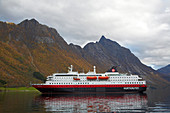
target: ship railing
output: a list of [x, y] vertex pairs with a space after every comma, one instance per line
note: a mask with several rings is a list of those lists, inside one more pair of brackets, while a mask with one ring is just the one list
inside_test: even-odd
[[44, 84], [30, 84], [33, 85], [46, 85]]

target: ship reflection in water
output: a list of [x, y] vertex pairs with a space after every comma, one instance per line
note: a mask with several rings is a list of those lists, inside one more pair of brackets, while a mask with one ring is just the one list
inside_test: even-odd
[[82, 113], [89, 112], [146, 112], [147, 110], [147, 95], [145, 94], [73, 94], [68, 94], [66, 95], [41, 95], [37, 97], [36, 97], [34, 102], [38, 102], [39, 104], [43, 105], [46, 110], [46, 111], [57, 112], [78, 112]]

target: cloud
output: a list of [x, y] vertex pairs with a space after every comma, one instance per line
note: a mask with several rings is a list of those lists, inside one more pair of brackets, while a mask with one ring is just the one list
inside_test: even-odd
[[106, 37], [116, 41], [122, 45], [126, 47], [131, 49], [133, 53], [139, 57], [142, 62], [148, 65], [153, 66], [157, 68], [166, 65], [170, 62], [170, 18], [170, 0], [106, 0], [88, 0], [84, 1], [78, 0], [43, 0], [39, 1], [31, 0], [0, 0], [0, 16], [2, 20], [7, 21], [11, 21], [17, 23], [21, 22], [24, 19], [36, 18], [41, 23], [48, 25], [57, 29], [57, 30], [64, 38], [68, 43], [72, 43], [77, 44], [84, 46], [87, 42], [92, 41], [98, 41], [102, 34], [106, 36]]

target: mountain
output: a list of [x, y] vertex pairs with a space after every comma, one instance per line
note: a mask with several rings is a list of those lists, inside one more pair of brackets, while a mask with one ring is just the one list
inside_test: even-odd
[[[128, 72], [134, 74], [146, 75], [151, 72], [154, 72], [154, 70], [141, 63], [139, 59], [128, 49], [119, 45], [118, 43], [109, 39], [106, 39], [103, 35], [99, 41], [99, 42], [94, 43], [90, 43], [86, 45], [83, 49], [85, 50], [86, 54], [86, 60], [88, 60], [88, 57], [92, 57], [89, 59], [95, 59], [95, 60], [94, 64], [99, 66], [100, 67], [105, 69], [106, 70], [113, 65], [119, 66], [118, 67], [119, 71], [124, 72]], [[92, 62], [91, 60], [90, 62]]]
[[159, 72], [165, 74], [170, 75], [170, 64], [157, 70]]
[[97, 67], [98, 72], [104, 72], [114, 65], [115, 66], [117, 66], [118, 71], [123, 73], [136, 74], [140, 75], [142, 78], [146, 79], [148, 83], [153, 85], [158, 85], [162, 83], [162, 82], [165, 83], [167, 82], [160, 76], [158, 72], [147, 66], [141, 63], [141, 61], [128, 49], [124, 47], [123, 47], [116, 42], [106, 38], [103, 35], [99, 41], [100, 42], [93, 43], [89, 43], [82, 48], [79, 47], [79, 46], [71, 44], [70, 46], [74, 52], [75, 51], [76, 51], [75, 54], [79, 54], [78, 55], [83, 57], [87, 61], [93, 65], [96, 65]]
[[2, 22], [0, 22], [0, 45], [1, 52], [0, 50], [1, 59], [0, 63], [1, 67], [0, 72], [0, 83], [2, 84], [6, 82], [8, 86], [24, 86], [29, 85], [30, 81], [34, 83], [41, 82], [33, 73], [39, 73], [42, 75], [47, 76], [55, 72], [67, 72], [68, 66], [72, 64], [74, 66], [74, 70], [87, 72], [88, 70], [92, 69], [93, 65], [97, 65], [97, 72], [104, 72], [111, 68], [113, 65], [118, 66], [118, 71], [124, 73], [128, 73], [137, 74], [141, 75], [144, 79], [146, 79], [149, 84], [159, 86], [159, 84], [165, 84], [168, 82], [161, 78], [158, 72], [147, 66], [141, 63], [139, 59], [128, 49], [120, 45], [116, 42], [106, 38], [103, 35], [99, 41], [100, 42], [93, 43], [89, 43], [83, 48], [77, 45], [72, 44], [68, 44], [59, 34], [56, 30], [45, 25], [40, 24], [37, 20], [34, 19], [28, 20], [27, 19], [18, 24]]
[[170, 81], [170, 64], [157, 70], [158, 72], [164, 75], [163, 78], [164, 78], [169, 81]]
[[16, 86], [29, 85], [30, 81], [34, 83], [38, 82], [42, 82], [33, 77], [33, 73], [35, 72], [39, 72], [44, 75], [46, 76], [51, 74], [55, 72], [66, 72], [68, 68], [67, 67], [72, 64], [76, 70], [83, 70], [83, 68], [86, 72], [88, 70], [93, 66], [90, 64], [84, 59], [75, 54], [73, 54], [71, 50], [70, 51], [69, 46], [65, 41], [58, 33], [56, 30], [45, 25], [40, 24], [39, 22], [34, 19], [30, 19], [32, 20], [25, 20], [17, 25], [15, 24], [8, 23], [4, 22], [0, 22], [0, 49], [1, 49], [0, 53], [1, 57], [0, 58], [0, 66], [1, 64], [0, 73], [0, 81], [6, 81], [8, 86]]

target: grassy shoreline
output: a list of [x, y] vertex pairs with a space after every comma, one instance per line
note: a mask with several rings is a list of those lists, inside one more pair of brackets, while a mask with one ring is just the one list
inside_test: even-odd
[[38, 93], [38, 90], [33, 87], [20, 87], [12, 88], [8, 88], [0, 87], [0, 91], [4, 92], [5, 91], [37, 91]]

